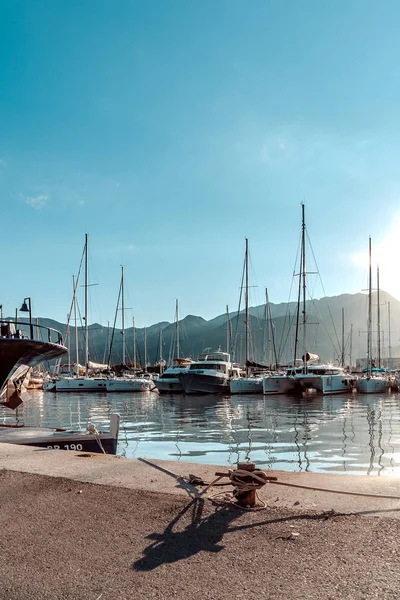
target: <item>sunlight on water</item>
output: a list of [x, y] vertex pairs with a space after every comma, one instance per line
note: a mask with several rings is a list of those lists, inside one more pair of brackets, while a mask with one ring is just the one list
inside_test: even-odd
[[120, 394], [56, 394], [36, 390], [15, 413], [0, 407], [0, 422], [55, 427], [84, 428], [91, 422], [99, 429], [108, 429], [111, 412], [119, 412], [121, 420], [118, 454], [128, 457], [142, 457], [224, 465], [235, 465], [238, 460], [253, 460], [263, 469], [378, 475], [400, 475], [400, 396], [396, 394], [381, 397], [373, 395], [318, 397], [311, 399], [295, 399], [284, 396], [235, 396], [230, 398], [214, 396], [160, 396], [156, 393]]

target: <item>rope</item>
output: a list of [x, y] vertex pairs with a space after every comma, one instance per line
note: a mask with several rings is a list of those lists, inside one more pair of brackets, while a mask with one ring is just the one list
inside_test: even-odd
[[[373, 494], [349, 491], [336, 490], [302, 485], [279, 481], [275, 478], [267, 476], [267, 480], [263, 482], [272, 484], [319, 492], [333, 493], [338, 494], [381, 499], [400, 500], [400, 496]], [[217, 483], [223, 478], [228, 476], [235, 471], [229, 470], [228, 473], [219, 475], [216, 479], [209, 483], [203, 482], [196, 485], [205, 485], [205, 488], [201, 491], [201, 495], [204, 495], [211, 487], [220, 486], [230, 485], [230, 483], [224, 484]], [[167, 471], [178, 480], [183, 480], [194, 485], [193, 479], [180, 476], [171, 471]], [[148, 459], [142, 458], [139, 459], [153, 467], [160, 468], [157, 464]], [[243, 471], [247, 476], [251, 474], [254, 475], [254, 471], [244, 471], [240, 470], [243, 474]], [[213, 496], [209, 496], [210, 499], [226, 492], [220, 492]], [[239, 487], [240, 484], [235, 483], [235, 487]], [[259, 475], [256, 475], [255, 479], [259, 479]], [[201, 481], [201, 478], [197, 478]]]
[[376, 494], [371, 494], [358, 492], [335, 490], [324, 488], [313, 487], [290, 483], [277, 481], [271, 481], [272, 484], [309, 490], [313, 491], [339, 494], [356, 496], [373, 498], [380, 499], [385, 499], [400, 500], [399, 496], [384, 495]]
[[87, 431], [92, 434], [95, 435], [96, 440], [103, 454], [106, 454], [100, 438], [100, 435], [98, 431], [95, 427], [95, 426], [91, 424], [87, 426]]

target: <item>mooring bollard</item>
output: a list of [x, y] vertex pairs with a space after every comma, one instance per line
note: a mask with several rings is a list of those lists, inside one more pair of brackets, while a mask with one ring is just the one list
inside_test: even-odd
[[248, 508], [256, 506], [256, 491], [265, 485], [269, 481], [276, 481], [277, 477], [267, 475], [264, 471], [256, 468], [256, 464], [253, 462], [242, 462], [237, 464], [237, 469], [231, 470], [227, 473], [218, 472], [214, 475], [222, 477], [229, 477], [232, 484], [234, 486], [233, 495], [236, 501], [240, 506]]

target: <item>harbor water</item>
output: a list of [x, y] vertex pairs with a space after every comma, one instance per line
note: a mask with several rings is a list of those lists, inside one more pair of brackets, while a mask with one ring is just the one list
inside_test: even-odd
[[14, 412], [0, 406], [0, 423], [85, 429], [90, 422], [98, 429], [108, 430], [110, 414], [117, 412], [122, 416], [117, 454], [131, 458], [143, 457], [223, 465], [236, 465], [237, 461], [252, 460], [265, 469], [371, 475], [400, 475], [400, 395], [343, 395], [295, 399], [287, 396], [264, 396], [260, 395], [223, 397], [217, 396], [161, 396], [157, 393], [85, 394], [74, 393], [62, 394], [40, 391], [31, 391], [28, 399]]

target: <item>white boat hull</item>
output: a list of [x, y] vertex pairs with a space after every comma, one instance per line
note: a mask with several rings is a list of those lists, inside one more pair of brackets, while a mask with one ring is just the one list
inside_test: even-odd
[[375, 377], [368, 378], [366, 377], [361, 377], [357, 383], [357, 388], [360, 393], [385, 393], [388, 388], [388, 383], [385, 378]]
[[157, 380], [155, 381], [155, 385], [158, 391], [163, 394], [174, 393], [184, 393], [184, 390], [178, 378], [169, 378], [164, 380], [162, 376]]
[[192, 373], [188, 372], [177, 376], [186, 394], [214, 394], [229, 393], [229, 379], [222, 375], [211, 375], [196, 373]]
[[310, 373], [306, 375], [301, 375], [289, 376], [281, 380], [280, 387], [282, 393], [292, 394], [297, 393], [301, 394], [309, 390], [310, 390], [327, 395], [351, 392], [355, 386], [355, 382], [351, 377], [347, 376], [342, 373], [329, 375], [318, 375]]
[[245, 378], [235, 378], [230, 380], [230, 393], [233, 394], [263, 394], [263, 378], [259, 377], [247, 377]]
[[284, 375], [280, 376], [275, 376], [267, 377], [263, 378], [263, 395], [273, 394], [271, 395], [279, 394], [283, 394], [281, 383], [281, 380], [288, 378]]
[[56, 392], [75, 392], [79, 391], [92, 392], [106, 392], [106, 384], [107, 380], [100, 378], [86, 378], [65, 378], [61, 379], [56, 382]]
[[106, 380], [106, 388], [107, 392], [146, 392], [151, 391], [155, 389], [155, 385], [153, 381], [148, 379], [136, 378], [118, 378], [114, 379]]

